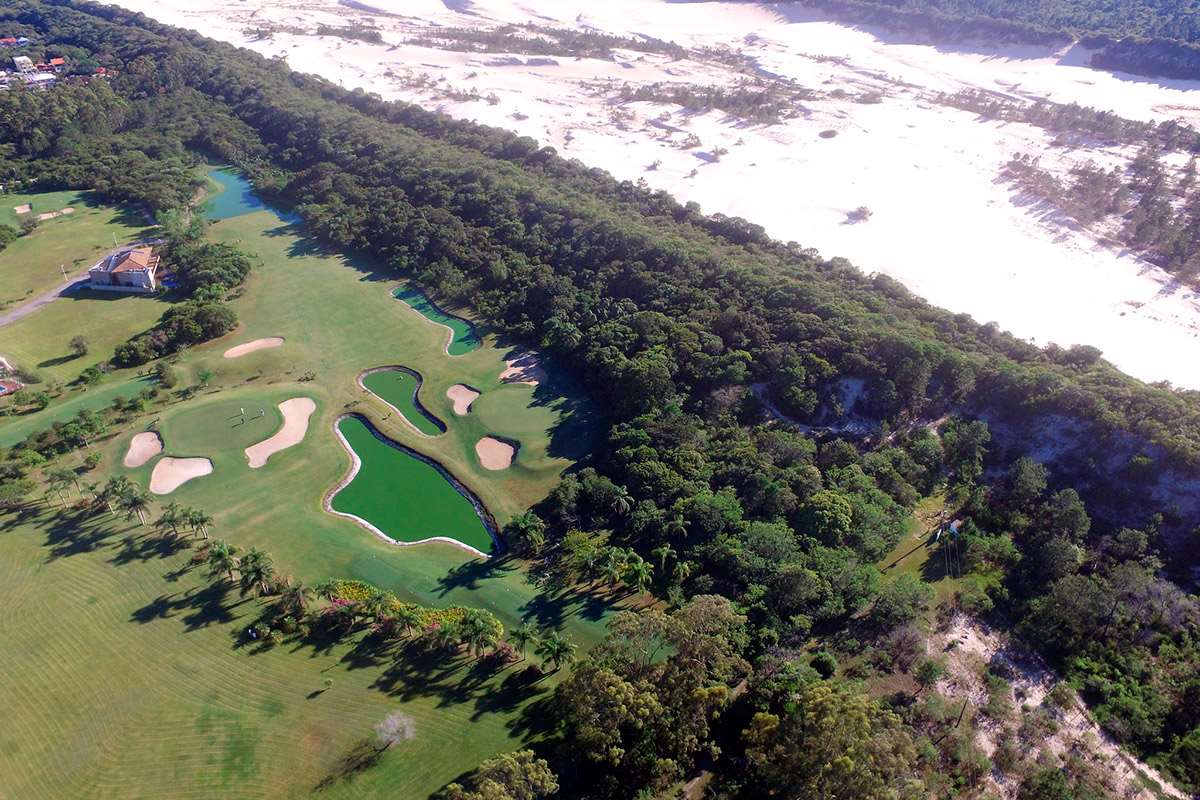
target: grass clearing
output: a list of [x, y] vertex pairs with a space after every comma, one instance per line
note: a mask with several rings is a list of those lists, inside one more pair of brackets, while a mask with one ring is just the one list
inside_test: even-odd
[[87, 192], [60, 191], [44, 193], [0, 195], [0, 223], [19, 228], [21, 219], [31, 215], [16, 215], [12, 208], [27, 203], [33, 206], [31, 216], [68, 207], [75, 209], [72, 214], [41, 222], [35, 230], [13, 242], [0, 253], [0, 309], [49, 290], [63, 283], [63, 268], [71, 277], [92, 265], [117, 242], [122, 244], [144, 237], [148, 232], [146, 221], [134, 211], [103, 205]]

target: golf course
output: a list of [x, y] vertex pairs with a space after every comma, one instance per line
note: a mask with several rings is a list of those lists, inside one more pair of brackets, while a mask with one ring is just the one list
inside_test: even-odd
[[[295, 796], [318, 788], [330, 797], [425, 797], [485, 757], [516, 747], [535, 733], [523, 710], [552, 688], [557, 677], [531, 684], [516, 681], [516, 668], [488, 671], [466, 653], [440, 658], [369, 651], [353, 638], [320, 642], [290, 637], [272, 648], [244, 641], [267, 602], [207, 580], [188, 543], [141, 524], [137, 515], [83, 511], [83, 487], [121, 479], [150, 490], [147, 523], [169, 504], [205, 510], [211, 535], [239, 549], [270, 553], [278, 575], [310, 588], [330, 578], [366, 582], [420, 608], [485, 608], [509, 630], [524, 625], [559, 632], [583, 650], [600, 639], [610, 607], [589, 595], [534, 585], [521, 563], [496, 545], [495, 528], [542, 499], [592, 443], [596, 413], [577, 386], [546, 364], [549, 379], [535, 386], [500, 380], [513, 349], [366, 262], [321, 249], [301, 228], [259, 202], [241, 178], [225, 170], [211, 172], [208, 240], [238, 245], [254, 260], [245, 288], [229, 301], [241, 322], [233, 332], [170, 358], [177, 391], [169, 391], [139, 369], [115, 370], [85, 390], [66, 390], [43, 410], [2, 420], [0, 437], [7, 446], [87, 408], [103, 409], [141, 391], [148, 399], [87, 445], [99, 463], [63, 494], [0, 519], [0, 607], [24, 622], [0, 653], [0, 703], [12, 711], [0, 741], [4, 792], [27, 798], [127, 797]], [[34, 343], [49, 331], [86, 331], [94, 344], [88, 356], [40, 368], [65, 383], [155, 321], [172, 298], [80, 295], [56, 300], [3, 330], [4, 353], [25, 362], [54, 356], [52, 345]], [[410, 743], [361, 764], [375, 725], [395, 711], [407, 715], [416, 731]], [[519, 457], [502, 471], [481, 464], [476, 445], [489, 437], [520, 442]], [[477, 391], [468, 413], [456, 413], [453, 386]], [[102, 251], [108, 227], [79, 243]]]

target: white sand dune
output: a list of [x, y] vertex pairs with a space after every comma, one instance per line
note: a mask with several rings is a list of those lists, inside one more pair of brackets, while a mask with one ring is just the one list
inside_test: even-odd
[[[1044, 166], [1066, 168], [1076, 160], [1127, 161], [1130, 152], [1085, 141], [1065, 148], [1044, 130], [1020, 123], [998, 123], [934, 102], [934, 94], [973, 88], [1023, 102], [1042, 98], [1103, 108], [1131, 119], [1200, 121], [1199, 82], [1140, 79], [1085, 67], [1089, 53], [1079, 45], [1058, 50], [1028, 46], [931, 46], [828, 21], [799, 5], [728, 2], [680, 3], [657, 0], [475, 0], [467, 5], [430, 0], [374, 0], [370, 5], [390, 14], [370, 16], [384, 40], [378, 44], [311, 35], [319, 24], [345, 24], [347, 9], [334, 0], [118, 0], [118, 4], [273, 57], [283, 55], [292, 67], [339, 84], [516, 131], [596, 168], [700, 204], [705, 211], [743, 217], [778, 238], [818, 249], [824, 257], [845, 256], [864, 271], [886, 273], [937, 305], [991, 322], [1039, 344], [1092, 344], [1133, 376], [1200, 389], [1200, 298], [1145, 261], [1102, 243], [1098, 236], [1045, 222], [996, 177], [1002, 165], [1019, 152], [1037, 154]], [[689, 49], [685, 57], [617, 48], [608, 58], [547, 57], [433, 48], [410, 42], [441, 28], [491, 28], [531, 22], [545, 27], [595, 30], [625, 36], [661, 36]], [[659, 102], [621, 100], [618, 87], [663, 83], [729, 86], [749, 74], [778, 76], [813, 92], [813, 99], [794, 103], [795, 116], [773, 125], [751, 123], [719, 110], [702, 113]], [[703, 48], [725, 49], [748, 65], [746, 74], [701, 54]], [[847, 214], [863, 205], [874, 213], [865, 223], [847, 225]], [[280, 30], [261, 40], [248, 32], [274, 25]]]
[[480, 439], [475, 446], [475, 450], [481, 465], [487, 470], [502, 470], [510, 467], [516, 454], [516, 449], [512, 444], [493, 437], [488, 436]]
[[531, 353], [523, 353], [505, 361], [506, 367], [501, 373], [499, 378], [502, 382], [511, 383], [518, 383], [536, 386], [546, 378], [546, 373], [539, 363], [536, 356]]
[[448, 398], [452, 401], [455, 414], [462, 416], [467, 415], [474, 400], [481, 396], [479, 392], [463, 384], [457, 384], [448, 388], [446, 394]]
[[266, 464], [271, 455], [300, 443], [306, 435], [310, 417], [316, 408], [315, 401], [306, 397], [298, 397], [281, 402], [278, 406], [284, 420], [282, 427], [274, 435], [263, 441], [246, 448], [245, 452], [251, 468], [260, 468]]
[[213, 467], [211, 460], [200, 457], [178, 458], [166, 456], [156, 463], [151, 475], [149, 488], [152, 493], [160, 495], [169, 494], [186, 482], [212, 473]]
[[163, 446], [161, 438], [157, 432], [150, 431], [139, 433], [133, 436], [122, 464], [127, 468], [136, 468], [143, 465], [163, 450]]
[[232, 359], [240, 357], [259, 350], [273, 348], [281, 346], [285, 341], [283, 337], [265, 337], [231, 347], [224, 352], [223, 357], [227, 359]]

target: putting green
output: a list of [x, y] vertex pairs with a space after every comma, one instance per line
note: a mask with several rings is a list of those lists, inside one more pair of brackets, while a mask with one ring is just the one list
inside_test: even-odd
[[393, 296], [405, 303], [434, 323], [450, 328], [451, 338], [446, 347], [447, 354], [453, 356], [464, 355], [480, 348], [481, 340], [470, 323], [459, 317], [446, 314], [422, 293], [415, 289], [402, 287], [393, 291]]
[[283, 421], [274, 400], [252, 396], [240, 395], [233, 398], [221, 398], [195, 404], [165, 418], [159, 427], [166, 451], [171, 454], [189, 456], [207, 456], [215, 450], [241, 452], [247, 447], [268, 438], [280, 428]]
[[397, 367], [380, 369], [364, 374], [361, 379], [362, 385], [389, 404], [420, 432], [428, 436], [436, 436], [446, 431], [446, 425], [426, 409], [417, 396], [422, 384], [422, 379], [418, 373], [407, 368]]
[[336, 492], [330, 504], [334, 511], [362, 519], [392, 539], [405, 542], [414, 542], [437, 537], [451, 538], [485, 553], [493, 551], [492, 539], [473, 502], [439, 470], [396, 443], [382, 439], [362, 418], [351, 416], [337, 421], [337, 430], [360, 460], [359, 469], [351, 481]]

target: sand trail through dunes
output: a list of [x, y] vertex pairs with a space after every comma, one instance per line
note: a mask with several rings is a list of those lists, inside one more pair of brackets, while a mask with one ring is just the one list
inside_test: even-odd
[[231, 347], [224, 352], [223, 357], [227, 359], [232, 359], [240, 357], [259, 350], [272, 348], [281, 346], [285, 341], [283, 337], [265, 337]]
[[161, 438], [157, 432], [149, 431], [136, 434], [131, 440], [128, 450], [123, 460], [123, 465], [127, 468], [136, 468], [143, 465], [163, 450], [163, 446]]
[[448, 398], [452, 401], [455, 414], [463, 416], [469, 413], [472, 403], [480, 396], [480, 392], [464, 384], [457, 384], [448, 388], [446, 394]]
[[186, 482], [212, 473], [213, 469], [212, 462], [207, 458], [198, 457], [184, 458], [177, 458], [167, 456], [158, 461], [151, 474], [149, 489], [153, 494], [164, 495], [170, 493]]
[[271, 455], [300, 443], [305, 437], [310, 417], [317, 407], [311, 398], [299, 397], [284, 401], [277, 405], [285, 420], [280, 430], [266, 440], [246, 448], [245, 452], [251, 468], [260, 468], [266, 464]]
[[475, 446], [475, 450], [481, 464], [485, 469], [494, 470], [501, 470], [509, 468], [514, 460], [517, 448], [513, 444], [493, 437], [487, 436], [479, 440]]

